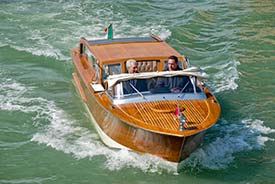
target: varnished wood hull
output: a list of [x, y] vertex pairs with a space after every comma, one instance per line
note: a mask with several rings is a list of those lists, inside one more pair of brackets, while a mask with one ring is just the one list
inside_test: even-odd
[[[78, 90], [80, 94], [84, 92], [85, 96], [85, 99], [82, 98], [86, 106], [88, 111], [92, 117], [93, 122], [100, 136], [104, 143], [111, 147], [120, 148], [124, 147], [142, 153], [148, 153], [165, 159], [169, 161], [175, 162], [179, 162], [184, 159], [188, 157], [199, 145], [202, 141], [205, 132], [204, 130], [189, 136], [176, 136], [158, 133], [135, 127], [123, 121], [115, 116], [108, 110], [103, 106], [97, 102], [96, 98], [86, 86], [84, 82], [80, 80], [80, 86], [77, 86]], [[107, 136], [116, 144], [106, 141], [106, 137], [103, 136]]]
[[[122, 84], [121, 75], [117, 76], [116, 74], [125, 74], [126, 60], [131, 59], [140, 60], [140, 66], [152, 66], [148, 64], [155, 64], [154, 71], [163, 71], [167, 57], [171, 54], [178, 56], [181, 61], [183, 61], [182, 66], [187, 70], [185, 60], [181, 55], [166, 43], [159, 39], [152, 38], [138, 39], [134, 38], [128, 39], [124, 38], [120, 39], [87, 41], [84, 37], [80, 40], [79, 48], [70, 49], [75, 71], [72, 75], [80, 95], [92, 118], [96, 128], [104, 143], [112, 147], [132, 149], [137, 152], [151, 154], [173, 162], [179, 162], [187, 157], [198, 147], [202, 140], [205, 132], [208, 128], [215, 124], [220, 114], [220, 107], [216, 99], [199, 79], [200, 90], [197, 93], [194, 80], [193, 89], [194, 93], [184, 93], [179, 96], [172, 93], [171, 94], [157, 95], [149, 90], [143, 93], [147, 95], [138, 94], [144, 98], [133, 98], [126, 95], [122, 97], [115, 89], [114, 85]], [[184, 124], [184, 130], [178, 128], [181, 120]], [[112, 84], [110, 79], [115, 76], [117, 77], [116, 82]], [[193, 73], [188, 75], [199, 77], [201, 76]], [[101, 89], [95, 89], [95, 85], [101, 87]], [[178, 114], [174, 113], [176, 108], [179, 112]], [[185, 117], [183, 122], [180, 117]], [[144, 75], [151, 79], [150, 75]], [[143, 73], [148, 72], [152, 74], [152, 70]], [[105, 74], [108, 76], [106, 79]]]

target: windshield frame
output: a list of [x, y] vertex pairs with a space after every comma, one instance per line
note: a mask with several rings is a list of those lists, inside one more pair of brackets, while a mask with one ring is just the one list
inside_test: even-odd
[[[150, 88], [152, 84], [148, 84], [151, 80], [151, 82], [154, 81], [158, 77], [154, 78], [147, 79], [147, 84], [148, 86], [147, 90], [139, 91], [138, 89], [134, 88], [129, 85], [133, 90], [129, 93], [125, 92], [126, 91], [122, 88], [128, 83], [130, 83], [129, 80], [119, 82], [114, 85], [107, 90], [108, 95], [113, 104], [123, 104], [139, 102], [151, 101], [162, 100], [173, 100], [194, 99], [205, 99], [206, 95], [204, 94], [203, 89], [199, 87], [196, 84], [196, 90], [192, 92], [193, 86], [192, 82], [191, 84], [191, 79], [189, 80], [190, 84], [188, 87], [189, 88], [188, 92], [183, 90], [184, 86], [181, 90], [175, 91], [170, 91], [167, 87], [166, 91], [160, 91], [160, 92], [152, 90], [152, 89], [156, 89], [155, 86]], [[143, 79], [135, 79], [138, 80], [145, 80]], [[185, 87], [187, 86], [186, 84]]]

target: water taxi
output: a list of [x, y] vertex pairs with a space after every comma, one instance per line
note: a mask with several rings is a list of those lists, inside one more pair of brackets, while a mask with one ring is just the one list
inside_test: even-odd
[[[218, 119], [220, 114], [220, 106], [216, 98], [210, 91], [204, 83], [203, 80], [206, 76], [204, 72], [197, 67], [192, 67], [187, 59], [164, 41], [155, 35], [144, 37], [113, 38], [112, 31], [109, 26], [108, 33], [108, 38], [104, 39], [90, 40], [82, 37], [77, 47], [69, 50], [73, 61], [74, 69], [72, 75], [74, 83], [90, 115], [93, 123], [102, 141], [108, 146], [113, 148], [126, 149], [132, 150], [141, 153], [146, 153], [154, 155], [173, 162], [179, 162], [188, 157], [200, 144], [207, 129], [214, 125]], [[165, 87], [158, 87], [156, 82], [160, 79], [171, 80], [175, 78], [185, 78], [184, 83], [182, 88], [176, 90]], [[164, 71], [167, 66], [167, 58], [172, 55], [176, 56], [181, 70], [173, 71]], [[130, 59], [136, 60], [139, 73], [127, 73], [126, 61]], [[143, 90], [139, 90], [132, 85], [130, 85], [131, 90], [126, 90], [126, 86], [129, 86], [131, 80], [143, 81]]]

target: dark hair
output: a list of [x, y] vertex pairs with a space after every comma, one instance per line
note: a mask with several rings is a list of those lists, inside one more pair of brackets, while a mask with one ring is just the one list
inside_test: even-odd
[[178, 57], [173, 55], [171, 56], [170, 57], [169, 55], [168, 60], [171, 59], [175, 60], [176, 63], [178, 63]]

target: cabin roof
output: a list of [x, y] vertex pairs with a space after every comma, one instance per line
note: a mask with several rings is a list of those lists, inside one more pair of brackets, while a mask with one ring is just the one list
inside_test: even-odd
[[148, 59], [146, 60], [159, 59], [166, 59], [168, 56], [173, 55], [180, 57], [181, 55], [174, 49], [165, 42], [160, 39], [158, 39], [151, 37], [141, 37], [137, 38], [133, 37], [131, 38], [116, 38], [112, 39], [92, 40], [88, 41], [90, 49], [97, 59], [101, 62], [107, 63], [115, 61], [121, 61], [126, 60], [131, 58], [139, 60], [143, 60]]

